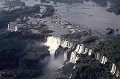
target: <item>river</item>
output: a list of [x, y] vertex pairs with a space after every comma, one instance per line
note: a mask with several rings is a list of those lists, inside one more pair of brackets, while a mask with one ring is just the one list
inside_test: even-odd
[[52, 17], [57, 17], [56, 19], [64, 21], [67, 21], [75, 24], [79, 24], [81, 26], [85, 28], [88, 28], [99, 32], [104, 34], [107, 28], [109, 28], [120, 29], [120, 16], [113, 14], [115, 13], [110, 13], [105, 10], [109, 7], [109, 5], [106, 7], [102, 7], [97, 4], [93, 2], [84, 2], [84, 4], [75, 4], [71, 5], [59, 3], [57, 3], [55, 8], [56, 10], [55, 15]]
[[[53, 2], [49, 3], [50, 4], [54, 6], [56, 11], [55, 10], [55, 14], [51, 17], [44, 18], [47, 20], [51, 20], [66, 21], [71, 23], [80, 25], [82, 27], [91, 29], [101, 33], [104, 34], [106, 33], [106, 30], [109, 26], [109, 28], [120, 29], [120, 16], [113, 14], [115, 13], [110, 13], [106, 11], [107, 7], [108, 9], [110, 4], [108, 2], [108, 6], [106, 7], [102, 7], [95, 3], [90, 1], [91, 2], [84, 2], [84, 4], [80, 4], [80, 3], [70, 5], [68, 4], [61, 3], [53, 4]], [[62, 75], [57, 72], [57, 71], [62, 65], [60, 64], [64, 62], [59, 60], [54, 60], [54, 55], [52, 51], [51, 53], [51, 57], [49, 62], [45, 70], [45, 74], [42, 76], [38, 78], [35, 79], [56, 79], [56, 77], [58, 77]], [[53, 25], [57, 27], [50, 27], [49, 26], [50, 30], [54, 30], [54, 31], [53, 35], [56, 36], [60, 37], [60, 35], [66, 34], [66, 29], [59, 27], [59, 25]], [[33, 6], [35, 4], [43, 4], [39, 1], [41, 0], [20, 0], [26, 3], [26, 5], [31, 6]], [[1, 4], [0, 3], [0, 8], [2, 8]], [[120, 32], [120, 31], [118, 32], [119, 34]], [[52, 24], [51, 26], [53, 26]]]
[[[106, 33], [106, 29], [108, 28], [112, 28], [116, 30], [116, 29], [120, 29], [120, 15], [116, 15], [113, 13], [107, 12], [106, 8], [107, 9], [108, 9], [110, 5], [109, 1], [108, 4], [106, 7], [102, 7], [99, 5], [91, 1], [87, 2], [85, 2], [82, 4], [79, 3], [75, 4], [70, 4], [72, 5], [61, 3], [53, 4], [52, 0], [48, 5], [53, 5], [55, 7], [56, 11], [52, 18], [50, 17], [45, 19], [55, 20], [64, 21], [70, 22], [75, 24], [79, 24], [81, 26], [85, 28], [88, 28], [99, 32], [104, 34]], [[24, 2], [25, 2], [26, 5], [31, 6], [35, 5], [36, 4], [44, 4], [46, 3], [41, 3], [41, 0], [20, 0]], [[3, 2], [0, 2], [0, 9], [3, 8]], [[119, 34], [120, 32], [120, 31], [118, 32]]]
[[[106, 29], [108, 28], [112, 28], [116, 30], [116, 29], [120, 29], [120, 16], [116, 15], [113, 13], [107, 12], [107, 10], [105, 9], [109, 8], [110, 4], [109, 2], [107, 7], [102, 7], [99, 5], [95, 3], [90, 1], [91, 2], [84, 2], [84, 4], [78, 4], [80, 3], [70, 5], [68, 4], [61, 3], [53, 4], [53, 2], [49, 3], [49, 4], [54, 6], [56, 11], [55, 10], [55, 14], [51, 17], [44, 18], [47, 20], [51, 20], [66, 21], [74, 24], [78, 24], [81, 27], [88, 28], [98, 32], [102, 34], [105, 34], [106, 33]], [[61, 62], [63, 61], [58, 61], [54, 60], [53, 54], [54, 55], [52, 51], [51, 53], [51, 57], [49, 63], [46, 68], [45, 70], [45, 74], [42, 76], [36, 79], [56, 79], [56, 77], [60, 77], [62, 75], [57, 72], [57, 71], [61, 66]], [[61, 28], [62, 27], [56, 26], [54, 27], [50, 27], [51, 30], [54, 30], [54, 34], [52, 35], [56, 36], [59, 36], [64, 34], [66, 30]], [[34, 2], [34, 4], [40, 4], [38, 3], [43, 4], [36, 0], [34, 1], [29, 0], [31, 1], [26, 0], [26, 1], [24, 0], [26, 4], [26, 5], [31, 6], [32, 6]], [[119, 34], [120, 32], [120, 31], [118, 32]]]
[[[70, 4], [72, 5], [61, 3], [53, 4], [53, 2], [52, 2], [48, 4], [54, 5], [54, 6], [56, 10], [56, 11], [53, 17], [51, 18], [50, 17], [46, 19], [55, 19], [56, 19], [60, 21], [65, 21], [70, 22], [75, 24], [79, 24], [81, 26], [85, 28], [88, 28], [99, 32], [104, 34], [106, 33], [106, 29], [108, 28], [112, 28], [116, 30], [116, 29], [120, 29], [120, 15], [117, 15], [113, 13], [107, 12], [106, 8], [107, 9], [108, 9], [110, 5], [109, 1], [108, 4], [106, 7], [102, 7], [99, 5], [91, 1], [87, 2], [82, 3], [84, 4], [76, 3], [78, 4]], [[30, 1], [29, 4], [28, 4], [28, 0], [26, 3], [28, 5], [30, 5], [33, 3], [35, 3], [31, 1], [32, 3], [30, 4]], [[120, 31], [118, 32], [119, 34], [120, 32]], [[36, 3], [36, 1], [34, 2]], [[39, 4], [39, 1], [38, 2]]]

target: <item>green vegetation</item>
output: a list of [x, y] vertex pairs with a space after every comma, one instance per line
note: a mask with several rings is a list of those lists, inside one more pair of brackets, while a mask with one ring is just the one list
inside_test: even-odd
[[42, 17], [48, 17], [53, 15], [55, 10], [53, 6], [51, 5], [46, 5], [46, 10], [43, 14]]
[[82, 35], [82, 33], [80, 32], [75, 32], [75, 33], [63, 35], [64, 38], [69, 38], [80, 39]]
[[6, 70], [5, 73], [1, 74], [3, 76], [10, 76], [20, 78], [22, 77], [27, 78], [35, 77], [39, 76], [43, 74], [42, 69], [43, 64], [39, 62], [41, 61], [47, 56], [49, 56], [49, 52], [47, 47], [43, 47], [36, 43], [38, 39], [38, 42], [42, 41], [44, 39], [43, 35], [42, 37], [39, 35], [40, 36], [36, 35], [33, 36], [37, 38], [33, 38], [32, 39], [33, 35], [28, 34], [26, 37], [24, 32], [24, 34], [21, 32], [8, 32], [8, 33], [1, 35], [0, 36], [0, 63], [1, 61], [0, 68], [1, 72], [5, 70]]
[[105, 0], [91, 0], [94, 2], [98, 4], [102, 7], [108, 6], [107, 5], [107, 1]]
[[74, 73], [75, 73], [74, 78], [75, 79], [114, 79], [112, 78], [111, 77], [110, 75], [109, 77], [110, 74], [108, 70], [107, 72], [104, 66], [105, 65], [96, 64], [92, 64], [90, 65], [80, 65], [75, 68]]
[[118, 15], [120, 14], [120, 0], [91, 0], [93, 1], [100, 5], [101, 6], [105, 7], [106, 5], [107, 7], [107, 1], [111, 3], [111, 5], [109, 9], [106, 9], [110, 12], [113, 12]]
[[16, 19], [20, 17], [24, 17], [22, 16], [28, 15], [34, 13], [39, 12], [40, 8], [39, 5], [35, 5], [32, 7], [26, 7], [13, 10], [4, 11], [6, 10], [4, 10], [0, 11], [0, 28], [7, 26], [8, 23], [15, 20]]
[[[16, 69], [14, 69], [8, 70], [5, 74], [1, 74], [3, 75], [1, 76], [8, 77], [15, 75], [13, 76], [18, 79], [22, 79], [25, 78], [26, 79], [27, 78], [28, 79], [37, 77], [43, 74], [41, 69], [25, 69], [20, 68]], [[27, 77], [26, 78], [26, 76], [27, 76]]]
[[72, 79], [114, 79], [112, 75], [111, 75], [109, 71], [111, 70], [109, 68], [108, 65], [103, 65], [101, 64], [93, 58], [89, 58], [88, 56], [88, 58], [84, 57], [81, 57], [77, 64], [76, 65], [76, 66], [73, 72], [73, 76]]
[[7, 1], [5, 4], [7, 7], [12, 8], [19, 6], [23, 7], [24, 5], [25, 7], [25, 3], [20, 1], [21, 0], [15, 0], [11, 1]]
[[21, 40], [17, 38], [8, 38], [4, 39], [1, 39], [0, 42], [0, 57], [1, 55], [0, 60], [4, 60], [2, 61], [7, 60], [12, 60], [19, 59], [24, 53], [23, 52], [26, 45], [26, 44], [25, 40]]
[[[120, 68], [120, 35], [116, 35], [118, 36], [114, 36], [113, 38], [108, 38], [104, 41], [99, 44], [99, 47], [102, 52], [103, 50], [103, 52], [111, 61], [112, 62], [116, 63], [118, 68], [119, 68]], [[119, 70], [120, 70], [120, 69], [119, 69]]]
[[46, 0], [41, 0], [42, 3], [50, 3], [50, 1]]
[[86, 37], [83, 41], [83, 43], [90, 43], [96, 41], [97, 37], [93, 36], [88, 36], [90, 37]]
[[76, 3], [83, 3], [83, 0], [52, 0], [56, 2], [69, 3], [67, 4]]
[[108, 10], [108, 11], [113, 12], [118, 15], [120, 14], [120, 0], [109, 0], [112, 4]]
[[108, 31], [107, 34], [113, 34], [114, 33], [114, 29], [110, 28], [105, 29]]
[[18, 69], [16, 70], [12, 70], [14, 71], [10, 74], [15, 74], [15, 75], [17, 79], [22, 78], [26, 78], [27, 75], [27, 78], [30, 78], [28, 79], [33, 78], [34, 78], [39, 76], [43, 74], [42, 71], [43, 70], [37, 69]]
[[113, 4], [112, 7], [111, 5], [109, 9], [106, 9], [110, 12], [114, 12], [117, 16], [118, 15], [120, 14], [120, 4]]
[[13, 35], [9, 36], [11, 34], [4, 35], [6, 34], [0, 36], [0, 58], [1, 64], [0, 65], [0, 69], [3, 69], [9, 67], [7, 68], [14, 67], [18, 66], [18, 62], [17, 62], [21, 57], [25, 55], [24, 51], [27, 45], [27, 41], [23, 39], [19, 38], [19, 36], [14, 37], [16, 36]]

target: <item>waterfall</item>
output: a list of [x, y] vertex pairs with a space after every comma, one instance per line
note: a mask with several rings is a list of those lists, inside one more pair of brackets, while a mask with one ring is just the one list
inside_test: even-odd
[[116, 72], [116, 66], [113, 62], [112, 68], [110, 72], [113, 74], [117, 73]]
[[67, 48], [71, 48], [73, 45], [74, 44], [66, 40], [62, 40], [59, 38], [52, 36], [48, 36], [47, 38], [47, 42], [44, 44], [47, 46], [49, 46], [49, 51], [51, 52], [55, 52], [60, 45], [64, 48], [67, 47]]
[[74, 45], [72, 43], [66, 40], [61, 40], [61, 46], [65, 48], [66, 47], [70, 48]]
[[47, 46], [49, 46], [49, 50], [51, 53], [55, 53], [55, 52], [57, 49], [61, 44], [61, 40], [60, 39], [53, 36], [49, 36], [48, 38], [47, 36], [47, 42], [44, 44]]
[[[64, 52], [63, 57], [65, 59], [61, 59], [57, 60], [59, 59], [54, 59], [55, 54], [56, 50], [60, 47], [58, 46], [62, 46], [63, 48], [67, 48], [65, 47], [69, 48], [73, 48], [74, 44], [66, 40], [61, 39], [53, 36], [48, 36], [46, 40], [46, 43], [44, 45], [48, 46], [50, 48], [48, 49], [50, 52], [51, 57], [50, 58], [53, 65], [54, 63], [52, 62], [58, 63], [56, 64], [60, 64], [60, 62], [62, 66], [63, 60], [66, 61], [68, 58], [67, 53]], [[73, 54], [74, 54], [74, 53], [73, 52]], [[73, 61], [73, 60], [72, 59], [72, 61]]]
[[8, 29], [6, 30], [10, 30], [10, 24], [8, 24]]
[[18, 31], [18, 27], [16, 25], [14, 31]]
[[74, 64], [75, 63], [80, 59], [80, 58], [77, 54]]
[[109, 61], [108, 60], [107, 57], [106, 57], [102, 55], [99, 54], [101, 53], [97, 53], [95, 58], [97, 59], [95, 60], [99, 60], [101, 63], [102, 64], [107, 64], [105, 63]]
[[106, 64], [107, 60], [107, 59], [104, 55], [102, 58], [101, 64]]
[[120, 75], [119, 69], [118, 71], [117, 69], [116, 76], [117, 77], [119, 77]]
[[79, 54], [83, 54], [85, 49], [84, 45], [82, 43], [81, 45], [78, 52]]
[[103, 56], [101, 62], [102, 64], [106, 63], [103, 61], [105, 60], [105, 56]]
[[97, 53], [96, 55], [96, 59], [100, 61], [100, 53]]
[[[53, 36], [48, 36], [47, 38], [47, 42], [44, 44], [49, 47], [49, 50], [52, 58], [52, 62], [55, 61], [54, 58], [55, 51], [59, 48], [60, 45], [62, 48], [66, 48], [67, 46], [68, 50], [63, 52], [61, 53], [63, 53], [63, 57], [64, 59], [62, 60], [66, 61], [67, 60], [72, 63], [76, 63], [76, 61], [80, 59], [79, 55], [82, 54], [88, 54], [88, 56], [92, 56], [90, 55], [95, 54], [95, 59], [97, 60], [102, 64], [107, 64], [105, 63], [109, 62], [107, 57], [102, 54], [98, 53], [93, 53], [93, 50], [85, 47], [83, 44], [77, 44], [77, 45], [73, 43], [66, 40], [61, 39]], [[115, 64], [113, 62], [111, 69], [111, 71], [110, 72], [117, 77], [119, 77], [120, 75], [120, 73]], [[59, 62], [57, 61], [55, 62], [59, 64]], [[68, 52], [70, 49], [71, 51], [68, 53]]]
[[78, 52], [80, 47], [80, 45], [77, 45], [76, 50], [75, 48], [75, 52]]
[[85, 52], [82, 54], [87, 54], [89, 49], [87, 48], [85, 48]]
[[92, 55], [93, 51], [92, 49], [89, 49], [88, 54], [89, 56]]
[[76, 61], [76, 56], [77, 56], [76, 52], [72, 52], [71, 54], [70, 61], [71, 63], [75, 63]]

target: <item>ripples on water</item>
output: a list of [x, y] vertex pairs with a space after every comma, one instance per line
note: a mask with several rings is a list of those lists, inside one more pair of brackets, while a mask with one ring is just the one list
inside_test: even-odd
[[[54, 19], [71, 22], [71, 23], [78, 24], [86, 28], [90, 28], [90, 29], [98, 31], [102, 33], [104, 33], [109, 26], [109, 28], [120, 29], [120, 16], [113, 14], [115, 13], [110, 13], [105, 10], [110, 6], [110, 3], [108, 3], [108, 6], [104, 7], [102, 7], [95, 3], [90, 1], [88, 2], [84, 2], [84, 4], [72, 4], [74, 5], [65, 4], [61, 3], [53, 4], [52, 0], [50, 4], [49, 2], [49, 5], [54, 5], [56, 10], [55, 15], [52, 17], [58, 17], [56, 18], [50, 18], [50, 17], [47, 19]], [[41, 4], [40, 0], [22, 0], [20, 1], [25, 2], [26, 5], [31, 6], [32, 6], [36, 4]], [[0, 2], [0, 7], [2, 7], [1, 3]]]
[[57, 18], [58, 20], [67, 21], [75, 24], [79, 24], [84, 27], [90, 28], [90, 29], [98, 31], [102, 33], [106, 31], [106, 28], [110, 27], [108, 28], [120, 29], [120, 16], [113, 14], [115, 13], [110, 13], [105, 10], [110, 6], [110, 3], [108, 3], [108, 6], [104, 7], [102, 7], [95, 3], [90, 1], [91, 2], [84, 2], [84, 4], [75, 4], [71, 5], [60, 3], [55, 4], [56, 7], [54, 8], [58, 11], [55, 12], [56, 15], [53, 15], [59, 17]]
[[56, 5], [59, 7], [56, 7], [57, 11], [56, 13], [58, 17], [59, 15], [58, 19], [70, 22], [75, 24], [79, 24], [83, 26], [84, 27], [90, 28], [90, 29], [98, 31], [102, 33], [102, 32], [106, 30], [106, 28], [111, 27], [109, 28], [114, 28], [118, 29], [116, 28], [120, 29], [120, 21], [119, 23], [120, 19], [120, 16], [115, 15], [114, 13], [110, 13], [105, 10], [109, 7], [101, 7], [93, 2], [86, 2], [83, 4], [76, 4], [72, 5], [62, 4], [60, 3]]

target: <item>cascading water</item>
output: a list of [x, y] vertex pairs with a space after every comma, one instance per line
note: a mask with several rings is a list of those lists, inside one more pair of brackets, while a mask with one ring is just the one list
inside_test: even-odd
[[[102, 64], [107, 64], [105, 63], [109, 62], [108, 58], [105, 56], [99, 53], [94, 53], [92, 49], [88, 48], [87, 48], [82, 44], [78, 44], [76, 45], [66, 40], [63, 40], [59, 38], [52, 36], [48, 36], [47, 38], [47, 42], [44, 44], [49, 47], [50, 55], [51, 55], [50, 60], [48, 66], [49, 69], [53, 69], [52, 70], [54, 73], [55, 71], [63, 66], [64, 61], [66, 61], [66, 60], [72, 63], [76, 63], [76, 61], [80, 59], [79, 55], [82, 54], [84, 55], [85, 54], [89, 56], [91, 56], [93, 54], [95, 55], [95, 59], [97, 60]], [[60, 46], [64, 48], [72, 49], [71, 54], [70, 52], [70, 56], [68, 59], [68, 53], [66, 52], [61, 52], [64, 53], [63, 58], [64, 59], [56, 59], [54, 58], [55, 52], [59, 47]], [[120, 75], [120, 73], [117, 68], [117, 67], [113, 62], [111, 69], [111, 70], [110, 72], [117, 77]], [[54, 79], [53, 77], [52, 79]]]
[[48, 63], [49, 68], [56, 69], [60, 68], [62, 65], [63, 61], [61, 60], [57, 60], [54, 58], [55, 52], [61, 44], [61, 39], [57, 38], [53, 36], [49, 36], [48, 38], [47, 36], [47, 40], [45, 44], [45, 45], [49, 47], [49, 49], [48, 49], [50, 52], [50, 58], [49, 65]]
[[[51, 54], [51, 59], [53, 59], [53, 61], [56, 61], [56, 60], [54, 60], [55, 51], [59, 48], [59, 46], [62, 46], [64, 49], [66, 46], [67, 48], [71, 48], [73, 45], [72, 43], [66, 40], [62, 40], [62, 39], [53, 36], [49, 36], [47, 37], [47, 42], [44, 44], [50, 48], [48, 50], [50, 51], [50, 54]], [[66, 57], [63, 57], [66, 58], [66, 59], [63, 60], [61, 60], [61, 62], [64, 62], [64, 60], [67, 60], [67, 55], [63, 55], [66, 56]], [[63, 63], [60, 65], [59, 66], [61, 66]], [[67, 54], [67, 53], [66, 53]], [[59, 61], [60, 61], [60, 60]]]
[[[59, 68], [61, 68], [62, 67], [65, 60], [64, 61], [64, 56], [62, 59], [56, 58], [55, 59], [55, 54], [56, 50], [60, 47], [58, 46], [62, 46], [64, 49], [66, 47], [71, 48], [73, 46], [72, 43], [71, 43], [66, 40], [62, 40], [59, 38], [52, 36], [48, 36], [45, 43], [43, 44], [49, 47], [49, 49], [48, 49], [50, 52], [50, 56], [48, 64], [45, 69], [45, 75], [39, 78], [42, 79], [55, 79], [60, 76], [62, 75], [63, 77], [63, 75], [57, 72]], [[66, 59], [67, 61], [67, 56]]]

